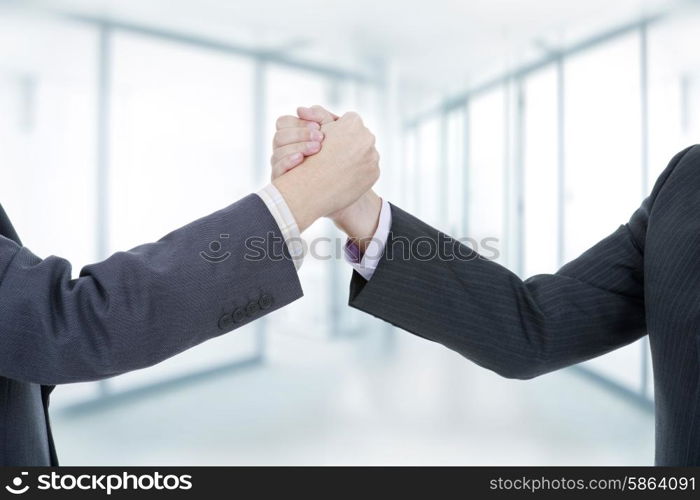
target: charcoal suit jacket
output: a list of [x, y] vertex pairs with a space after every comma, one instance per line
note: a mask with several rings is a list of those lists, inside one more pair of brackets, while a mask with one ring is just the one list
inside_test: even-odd
[[[85, 266], [77, 279], [72, 279], [70, 262], [58, 257], [39, 258], [23, 245], [5, 213], [0, 207], [0, 465], [27, 466], [54, 465], [58, 464], [48, 418], [49, 395], [55, 385], [101, 379], [155, 364], [204, 341], [240, 327], [303, 296], [295, 268], [284, 245], [281, 232], [263, 201], [256, 195], [250, 195], [226, 208], [172, 232], [157, 242], [114, 254], [103, 262]], [[262, 246], [262, 241], [275, 242], [280, 247]], [[259, 248], [270, 248], [270, 255], [264, 255]], [[255, 252], [250, 244], [251, 239], [257, 239]], [[217, 240], [222, 247], [211, 246]]]

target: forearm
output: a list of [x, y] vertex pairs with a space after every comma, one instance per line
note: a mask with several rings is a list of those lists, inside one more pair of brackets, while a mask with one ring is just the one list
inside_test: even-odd
[[[77, 280], [71, 279], [71, 266], [66, 260], [53, 257], [43, 260], [4, 239], [0, 244], [0, 305], [4, 320], [0, 324], [0, 375], [19, 380], [49, 384], [94, 380], [155, 364], [201, 342], [239, 327], [300, 297], [302, 293], [295, 268], [288, 256], [265, 253], [271, 251], [281, 254], [285, 248], [267, 246], [275, 239], [281, 240], [278, 227], [260, 198], [252, 194], [227, 208], [172, 232], [159, 241], [115, 254], [105, 261], [85, 267]], [[203, 258], [210, 242], [222, 238], [222, 260], [213, 261]]]
[[[422, 337], [438, 342], [483, 366], [511, 378], [528, 378], [591, 358], [633, 341], [645, 333], [643, 290], [639, 278], [642, 258], [624, 227], [554, 275], [540, 275], [524, 281], [505, 268], [480, 256], [470, 249], [394, 207], [392, 230], [383, 256], [369, 282], [355, 273], [351, 286], [350, 305], [360, 309]], [[424, 255], [425, 248], [419, 253], [415, 245], [429, 241], [442, 250], [430, 256]], [[617, 275], [623, 269], [629, 269], [626, 275]]]

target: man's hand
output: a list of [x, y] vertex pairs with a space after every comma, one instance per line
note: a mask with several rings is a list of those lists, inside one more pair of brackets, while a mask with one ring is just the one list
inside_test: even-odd
[[[274, 140], [275, 152], [272, 157], [273, 171], [273, 183], [285, 199], [301, 231], [305, 229], [317, 218], [335, 213], [353, 203], [375, 183], [379, 175], [379, 156], [374, 146], [375, 138], [356, 113], [347, 113], [336, 120], [332, 114], [331, 119], [320, 125], [320, 131], [323, 135], [323, 146], [320, 152], [314, 154], [315, 145], [309, 145], [320, 141], [313, 140], [313, 126], [309, 126], [308, 121], [299, 119], [295, 127], [283, 126], [291, 123], [288, 116], [278, 120], [278, 131]], [[304, 162], [304, 155], [310, 155]], [[297, 140], [289, 145], [289, 140]]]
[[[276, 125], [276, 133], [273, 140], [273, 154], [270, 161], [272, 168], [271, 180], [273, 181], [278, 177], [302, 163], [305, 157], [319, 152], [324, 135], [321, 131], [321, 122], [304, 120], [294, 116], [289, 115], [278, 118]], [[328, 122], [334, 121], [339, 117], [332, 115]]]
[[[339, 117], [319, 106], [313, 106], [309, 108], [301, 107], [297, 109], [298, 117], [290, 116], [281, 117], [277, 122], [277, 130], [273, 143], [274, 152], [271, 160], [273, 181], [286, 172], [301, 164], [306, 156], [314, 155], [321, 149], [322, 133], [318, 129], [336, 121]], [[362, 253], [375, 233], [381, 209], [381, 199], [370, 189], [352, 204], [333, 212], [328, 215], [340, 229], [344, 231], [359, 247]]]

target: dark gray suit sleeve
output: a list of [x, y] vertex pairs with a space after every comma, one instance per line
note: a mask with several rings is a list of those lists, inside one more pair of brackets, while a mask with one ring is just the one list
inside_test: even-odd
[[[84, 267], [78, 279], [71, 279], [71, 264], [53, 255], [43, 260], [6, 238], [0, 237], [0, 375], [22, 381], [50, 384], [95, 380], [155, 364], [204, 341], [252, 321], [301, 297], [302, 292], [294, 265], [286, 251], [280, 231], [268, 209], [258, 196], [250, 195], [228, 207], [172, 232], [157, 242], [140, 246], [130, 251], [116, 253], [105, 261]], [[222, 247], [217, 257], [230, 256], [219, 263], [207, 261], [199, 254], [213, 241], [221, 241]], [[263, 256], [263, 248], [270, 249], [269, 255]]]
[[[650, 195], [625, 225], [552, 275], [536, 275], [524, 281], [505, 268], [483, 257], [401, 210], [392, 206], [392, 226], [384, 253], [369, 283], [355, 272], [351, 282], [350, 305], [387, 321], [414, 334], [440, 343], [477, 363], [506, 377], [525, 379], [592, 358], [632, 342], [645, 334], [644, 278], [643, 259], [646, 230], [655, 197], [686, 150], [676, 156], [661, 176]], [[419, 257], [430, 254], [427, 244], [433, 246], [432, 258]]]

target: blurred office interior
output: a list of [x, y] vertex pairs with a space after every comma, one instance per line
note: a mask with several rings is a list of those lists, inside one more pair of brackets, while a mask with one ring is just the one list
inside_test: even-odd
[[[301, 105], [322, 104], [337, 112], [357, 110], [377, 136], [383, 171], [376, 190], [390, 201], [456, 237], [498, 238], [498, 261], [522, 277], [552, 272], [628, 220], [674, 153], [698, 140], [700, 95], [700, 11], [693, 2], [664, 0], [578, 1], [531, 0], [314, 2], [193, 0], [0, 0], [0, 198], [27, 247], [43, 258], [55, 254], [70, 259], [76, 276], [83, 265], [159, 237], [191, 220], [229, 204], [267, 183], [275, 118]], [[265, 318], [154, 367], [105, 381], [64, 386], [53, 392], [53, 424], [63, 464], [514, 464], [651, 464], [653, 460], [653, 380], [646, 339], [578, 366], [525, 382], [502, 379], [445, 349], [346, 307], [350, 266], [335, 258], [307, 258], [300, 272], [305, 298]], [[321, 236], [341, 237], [329, 221], [321, 221], [304, 235], [309, 240]]]

